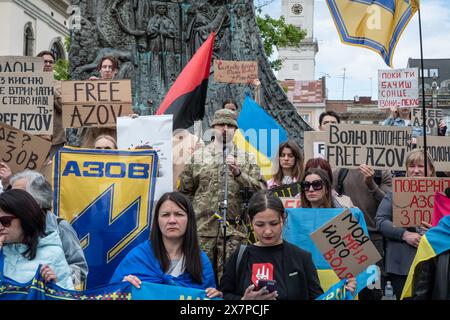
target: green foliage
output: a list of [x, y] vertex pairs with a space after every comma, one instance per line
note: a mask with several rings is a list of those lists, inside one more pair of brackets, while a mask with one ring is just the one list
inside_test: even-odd
[[[291, 24], [286, 24], [284, 17], [282, 16], [278, 19], [273, 18], [266, 14], [265, 16], [257, 15], [256, 17], [256, 21], [259, 28], [261, 37], [263, 41], [264, 49], [268, 58], [273, 54], [274, 48], [289, 47], [297, 47], [301, 40], [306, 36], [306, 32]], [[272, 67], [275, 71], [280, 70], [283, 62], [279, 59], [269, 61]], [[257, 13], [261, 13], [260, 9]]]
[[58, 59], [55, 64], [54, 67], [54, 78], [57, 80], [70, 80], [69, 67], [69, 61], [66, 59]]
[[[54, 69], [54, 78], [57, 80], [70, 80], [69, 67], [69, 61], [66, 59], [58, 59], [55, 64]], [[66, 36], [64, 43], [67, 52], [69, 52], [70, 46], [70, 36]]]

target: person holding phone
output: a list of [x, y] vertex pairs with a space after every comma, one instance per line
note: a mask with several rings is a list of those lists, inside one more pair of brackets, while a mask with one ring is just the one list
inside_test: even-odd
[[[323, 293], [315, 266], [310, 253], [282, 239], [282, 230], [286, 218], [283, 205], [280, 199], [268, 191], [259, 191], [252, 196], [249, 203], [248, 214], [257, 238], [257, 242], [242, 249], [242, 247], [235, 251], [228, 261], [218, 289], [223, 292], [224, 299], [233, 300], [313, 300]], [[346, 287], [350, 292], [354, 292], [357, 283], [353, 277], [348, 283]]]

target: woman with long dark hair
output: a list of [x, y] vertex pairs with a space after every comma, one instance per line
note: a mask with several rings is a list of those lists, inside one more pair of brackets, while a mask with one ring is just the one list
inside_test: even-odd
[[335, 208], [336, 206], [333, 202], [332, 191], [332, 187], [330, 179], [328, 174], [324, 170], [316, 168], [311, 168], [306, 171], [301, 182], [301, 206], [304, 208]]
[[[260, 300], [313, 300], [323, 293], [315, 266], [310, 253], [282, 239], [282, 232], [286, 217], [283, 205], [280, 199], [269, 191], [259, 191], [252, 196], [249, 203], [248, 214], [257, 238], [257, 242], [245, 248], [236, 250], [230, 258], [220, 283], [220, 289], [223, 293], [225, 299]], [[347, 289], [353, 293], [357, 284], [354, 278], [348, 281]]]
[[61, 287], [68, 289], [73, 289], [73, 284], [70, 269], [66, 260], [59, 235], [56, 231], [45, 234], [45, 214], [31, 195], [25, 191], [20, 189], [11, 189], [0, 194], [0, 247], [4, 256], [4, 265], [3, 272], [5, 276], [19, 283], [26, 283], [33, 279], [39, 266], [42, 265], [40, 272], [45, 282], [55, 281]]
[[278, 159], [278, 166], [276, 171], [271, 179], [267, 183], [268, 190], [270, 189], [281, 186], [281, 185], [294, 183], [300, 180], [303, 172], [304, 159], [302, 150], [301, 149], [296, 142], [292, 140], [288, 140], [280, 145], [279, 147], [277, 159]]
[[206, 289], [207, 296], [211, 298], [221, 296], [221, 292], [216, 289], [214, 274], [211, 263], [205, 253], [201, 251], [198, 243], [196, 222], [194, 210], [189, 200], [182, 194], [178, 192], [170, 192], [163, 195], [157, 203], [151, 230], [150, 240], [146, 241], [131, 250], [118, 266], [109, 282], [128, 281], [139, 289], [141, 281], [189, 287], [201, 289]]

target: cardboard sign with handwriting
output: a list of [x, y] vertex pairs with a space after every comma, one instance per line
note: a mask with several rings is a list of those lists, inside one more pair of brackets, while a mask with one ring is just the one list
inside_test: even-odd
[[53, 134], [53, 119], [54, 87], [53, 72], [43, 72], [43, 58], [7, 56], [9, 57], [0, 57], [0, 121], [6, 124], [27, 132], [31, 134]]
[[404, 170], [405, 161], [408, 153], [411, 149], [412, 131], [412, 127], [399, 127], [364, 125], [335, 124], [329, 124], [327, 128], [326, 153], [327, 159], [332, 168], [346, 168], [350, 169], [357, 168], [362, 164], [370, 165], [373, 169], [388, 170]]
[[412, 108], [419, 106], [419, 93], [418, 84], [419, 72], [418, 68], [408, 68], [404, 69], [400, 69], [378, 70], [378, 108], [388, 108], [395, 107], [399, 108], [408, 107]]
[[[430, 154], [433, 159], [434, 166], [436, 171], [450, 171], [450, 137], [446, 136], [427, 136], [427, 150]], [[417, 147], [423, 149], [423, 136], [417, 136]]]
[[125, 116], [132, 114], [131, 80], [95, 80], [91, 81], [62, 81], [62, 101], [63, 107], [62, 111], [63, 125], [64, 128], [94, 127], [110, 126], [115, 125], [118, 117]]
[[379, 261], [381, 257], [378, 251], [354, 216], [349, 210], [346, 210], [326, 223], [321, 227], [310, 235], [311, 238], [339, 278], [355, 277], [369, 266], [374, 264]]
[[392, 187], [393, 197], [392, 205], [393, 213], [393, 224], [397, 227], [412, 227], [419, 226], [422, 221], [431, 224], [434, 206], [434, 196], [436, 192], [444, 192], [446, 188], [450, 188], [450, 177], [429, 178], [414, 178], [402, 177], [400, 178], [394, 178]]
[[38, 170], [43, 166], [51, 147], [51, 142], [36, 136], [27, 133], [23, 131], [0, 122], [0, 161], [6, 163], [11, 169], [13, 173], [17, 173], [26, 169], [34, 170]]
[[305, 161], [314, 158], [321, 158], [326, 159], [325, 150], [325, 142], [327, 138], [327, 132], [323, 131], [304, 131], [304, 157]]
[[251, 83], [253, 80], [258, 78], [258, 66], [257, 61], [236, 61], [218, 60], [214, 60], [214, 79], [216, 82], [233, 83]]
[[[439, 126], [439, 121], [443, 118], [443, 114], [442, 109], [437, 109], [427, 108], [425, 109], [426, 117], [426, 127], [431, 129], [434, 128], [438, 128]], [[414, 108], [413, 110], [412, 108], [411, 119], [411, 125], [414, 127], [423, 127], [423, 125], [422, 108]]]

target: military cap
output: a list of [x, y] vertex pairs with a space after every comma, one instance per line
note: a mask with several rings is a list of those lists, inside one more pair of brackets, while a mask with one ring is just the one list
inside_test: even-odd
[[212, 127], [219, 124], [224, 124], [231, 125], [237, 128], [238, 127], [237, 120], [237, 116], [235, 112], [231, 110], [227, 109], [220, 109], [215, 112], [214, 115], [213, 122], [212, 120], [211, 127]]

